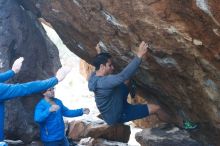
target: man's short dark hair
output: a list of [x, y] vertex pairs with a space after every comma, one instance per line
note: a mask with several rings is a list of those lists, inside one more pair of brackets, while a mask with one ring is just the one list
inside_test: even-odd
[[42, 94], [43, 94], [48, 91], [53, 90], [54, 90], [54, 87], [52, 87], [48, 89], [40, 92]]
[[95, 70], [99, 70], [100, 69], [100, 65], [103, 64], [104, 65], [109, 61], [107, 60], [111, 58], [111, 55], [108, 53], [101, 53], [97, 55], [96, 55], [92, 63], [93, 66], [95, 66]]

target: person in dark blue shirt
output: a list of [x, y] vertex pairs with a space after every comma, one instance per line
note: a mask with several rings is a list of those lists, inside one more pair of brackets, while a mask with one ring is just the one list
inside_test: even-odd
[[[17, 97], [24, 96], [43, 91], [54, 86], [60, 81], [62, 81], [69, 71], [69, 68], [63, 67], [62, 68], [58, 70], [56, 76], [45, 80], [29, 82], [20, 84], [10, 84], [0, 83], [0, 141], [3, 141], [4, 139], [4, 102], [7, 100], [13, 99]], [[12, 66], [12, 69], [3, 73], [0, 73], [0, 82], [3, 82], [9, 79], [14, 76], [14, 75], [20, 71], [24, 58], [22, 57], [20, 57], [20, 58], [16, 60]]]
[[37, 105], [35, 109], [35, 114], [34, 118], [37, 123], [39, 123], [40, 127], [40, 131], [41, 139], [44, 144], [44, 146], [69, 146], [69, 143], [65, 135], [65, 128], [64, 123], [63, 116], [68, 117], [75, 117], [80, 116], [84, 114], [89, 114], [90, 110], [87, 108], [83, 108], [72, 110], [69, 109], [63, 105], [62, 101], [54, 97], [54, 88], [51, 88], [43, 92], [44, 97]]

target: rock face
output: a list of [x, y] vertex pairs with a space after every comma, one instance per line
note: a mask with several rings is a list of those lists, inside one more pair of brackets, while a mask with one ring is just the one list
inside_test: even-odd
[[[39, 23], [36, 16], [33, 13], [26, 11], [17, 3], [19, 1], [9, 0], [2, 0], [0, 3], [0, 67], [1, 71], [5, 71], [10, 68], [15, 59], [23, 55], [24, 59], [22, 68], [19, 74], [14, 77], [9, 83], [17, 83], [40, 79], [44, 79], [53, 75], [54, 73], [60, 65], [57, 48], [50, 41], [47, 37], [45, 32], [42, 27]], [[7, 139], [20, 139], [27, 143], [28, 142], [32, 141], [32, 139], [37, 137], [38, 129], [36, 125], [33, 121], [33, 114], [34, 108], [39, 99], [39, 95], [32, 95], [34, 96], [19, 98], [20, 99], [11, 100], [6, 102], [5, 125], [5, 133]]]
[[80, 74], [86, 78], [87, 79], [88, 79], [90, 75], [94, 70], [95, 68], [94, 67], [83, 60], [81, 58], [80, 63]]
[[220, 6], [217, 1], [211, 0], [192, 0], [188, 1], [162, 0], [123, 0], [119, 1], [111, 0], [95, 0], [91, 1], [87, 0], [75, 0], [71, 1], [67, 0], [60, 1], [40, 0], [36, 1], [32, 0], [41, 13], [41, 17], [45, 18], [53, 26], [65, 43], [71, 50], [82, 58], [90, 62], [92, 57], [96, 54], [95, 45], [99, 42], [102, 47], [103, 51], [108, 51], [114, 56], [117, 70], [123, 67], [133, 58], [133, 53], [134, 49], [141, 40], [147, 41], [152, 43], [152, 47], [148, 57], [143, 62], [135, 78], [139, 85], [148, 97], [156, 97], [161, 103], [166, 105], [176, 114], [183, 113], [184, 117], [205, 124], [205, 127], [215, 127], [203, 133], [205, 135], [204, 142], [213, 136], [209, 134], [214, 130], [220, 136], [219, 122], [220, 124], [219, 107], [220, 87], [219, 72], [220, 66], [219, 62], [220, 58], [219, 52], [220, 52], [220, 24]]
[[[17, 0], [24, 10], [28, 10], [37, 16], [42, 17], [53, 26], [70, 50], [90, 63], [92, 58], [96, 53], [95, 46], [98, 42], [102, 47], [102, 51], [109, 51], [114, 57], [114, 62], [117, 62], [115, 67], [119, 70], [127, 64], [134, 56], [135, 47], [143, 40], [151, 43], [151, 49], [147, 58], [143, 62], [135, 77], [140, 89], [144, 92], [145, 97], [155, 98], [162, 104], [168, 106], [174, 115], [178, 114], [190, 119], [201, 123], [201, 131], [194, 136], [204, 142], [208, 141], [214, 144], [220, 143], [219, 139], [220, 133], [220, 116], [219, 112], [220, 82], [219, 78], [220, 60], [220, 6], [218, 0], [190, 0], [186, 1], [182, 0], [123, 0], [119, 1], [113, 0], [64, 0], [60, 1], [56, 0], [28, 0]], [[22, 44], [28, 44], [33, 47], [44, 49], [36, 46], [41, 44], [30, 45], [33, 40], [29, 38], [22, 42], [22, 40], [15, 42]], [[2, 11], [11, 6], [6, 7], [8, 2], [15, 3], [14, 1], [6, 0], [1, 2], [1, 18], [3, 15]], [[19, 15], [14, 9], [8, 13], [9, 15], [5, 15], [4, 19]], [[7, 48], [13, 48], [14, 41], [8, 39]], [[10, 29], [6, 34], [2, 35], [5, 39], [8, 32], [17, 32], [18, 29]], [[27, 48], [15, 46], [18, 52]], [[26, 14], [23, 14], [24, 20], [30, 17]], [[15, 28], [14, 23], [9, 23], [8, 25]], [[23, 26], [20, 29], [30, 29]]]
[[158, 128], [150, 129], [145, 129], [141, 132], [138, 132], [135, 136], [136, 140], [142, 145], [140, 146], [203, 146], [203, 145], [194, 140], [190, 138], [189, 134], [185, 131], [180, 131], [177, 127], [176, 129], [175, 127], [168, 130], [163, 130]]
[[79, 141], [80, 139], [85, 138], [91, 137], [96, 139], [101, 138], [109, 140], [122, 142], [127, 143], [129, 139], [130, 135], [130, 127], [127, 125], [123, 125], [121, 124], [113, 126], [109, 126], [103, 121], [74, 121], [69, 124], [69, 130], [68, 137], [74, 140], [75, 140]]

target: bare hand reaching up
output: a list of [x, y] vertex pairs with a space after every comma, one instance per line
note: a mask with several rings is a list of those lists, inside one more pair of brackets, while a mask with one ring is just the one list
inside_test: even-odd
[[148, 49], [146, 48], [148, 48], [148, 44], [143, 41], [142, 41], [139, 46], [138, 51], [136, 54], [139, 58], [141, 58], [147, 53]]
[[71, 70], [71, 68], [64, 66], [66, 67], [62, 67], [57, 71], [56, 75], [56, 79], [57, 78], [59, 82], [62, 81]]
[[22, 64], [22, 63], [24, 59], [25, 58], [21, 57], [17, 59], [16, 59], [12, 66], [12, 70], [16, 73], [18, 73], [20, 71]]

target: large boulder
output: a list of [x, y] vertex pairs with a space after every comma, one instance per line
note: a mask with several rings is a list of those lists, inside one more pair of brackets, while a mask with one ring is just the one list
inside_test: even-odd
[[119, 1], [111, 0], [75, 0], [71, 1], [67, 0], [58, 1], [44, 0], [31, 0], [26, 3], [33, 2], [40, 11], [43, 18], [53, 26], [69, 49], [88, 62], [91, 62], [92, 57], [97, 53], [95, 47], [98, 42], [102, 47], [102, 51], [109, 51], [114, 57], [114, 62], [116, 62], [116, 69], [120, 70], [123, 67], [134, 57], [134, 53], [136, 46], [143, 40], [153, 44], [147, 58], [143, 60], [142, 64], [135, 77], [139, 86], [145, 93], [144, 98], [150, 97], [156, 99], [162, 104], [170, 108], [174, 115], [181, 113], [185, 118], [199, 122], [206, 127], [216, 127], [211, 130], [206, 130], [197, 137], [203, 141], [209, 141], [213, 143], [219, 143], [219, 139], [212, 141], [213, 135], [211, 134], [214, 130], [217, 135], [220, 136], [219, 122], [220, 123], [219, 109], [220, 99], [219, 101], [220, 91], [219, 71], [220, 67], [219, 61], [220, 43], [219, 39], [220, 37], [220, 12], [219, 14], [220, 6], [217, 1], [211, 0], [199, 0], [181, 1], [171, 0], [167, 1], [149, 0], [123, 0]]
[[[201, 123], [201, 131], [195, 134], [196, 138], [204, 142], [209, 141], [214, 144], [220, 143], [219, 139], [220, 133], [220, 116], [219, 112], [220, 83], [219, 76], [220, 62], [220, 12], [219, 14], [220, 6], [218, 0], [191, 0], [187, 1], [165, 0], [123, 0], [119, 1], [113, 0], [64, 0], [60, 1], [56, 0], [16, 0], [22, 5], [19, 9], [24, 10], [23, 13], [30, 11], [38, 17], [42, 17], [53, 26], [69, 49], [85, 60], [90, 63], [93, 56], [97, 54], [95, 47], [98, 42], [101, 46], [103, 51], [108, 51], [114, 56], [115, 68], [118, 70], [122, 69], [134, 56], [133, 52], [142, 39], [152, 44], [148, 57], [144, 59], [140, 68], [134, 78], [137, 82], [139, 87], [144, 93], [144, 98], [150, 98], [170, 108], [174, 115], [181, 115], [185, 118], [193, 120]], [[1, 2], [2, 7], [1, 11], [5, 10], [4, 6], [9, 2], [15, 3], [15, 1], [6, 0]], [[6, 15], [5, 19], [17, 15], [16, 9], [7, 13], [13, 15]], [[26, 39], [25, 43], [30, 43], [30, 40]], [[12, 40], [8, 44], [14, 45]], [[15, 23], [9, 23], [10, 26]], [[5, 34], [0, 36], [5, 36], [9, 33]], [[13, 32], [17, 30], [12, 29]]]
[[101, 138], [114, 141], [124, 142], [124, 143], [128, 142], [130, 135], [130, 127], [127, 125], [119, 124], [114, 126], [110, 126], [108, 125], [103, 121], [89, 121], [81, 120], [83, 121], [77, 120], [79, 121], [72, 121], [69, 125], [69, 130], [68, 137], [74, 140], [76, 140], [78, 141], [83, 138], [91, 137], [97, 139], [97, 138]]
[[[20, 73], [13, 78], [9, 83], [18, 83], [30, 81], [40, 79], [45, 79], [54, 75], [55, 71], [57, 70], [60, 65], [60, 63], [58, 55], [58, 51], [54, 44], [50, 41], [41, 25], [38, 20], [35, 14], [30, 11], [26, 11], [17, 1], [11, 0], [2, 0], [0, 3], [0, 71], [5, 71], [11, 68], [11, 66], [15, 59], [21, 56], [25, 58]], [[19, 98], [12, 100], [6, 102], [5, 125], [5, 133], [7, 139], [20, 139], [27, 143], [32, 141], [35, 138], [39, 137], [39, 131], [37, 126], [33, 120], [33, 114], [34, 108], [36, 104], [40, 99], [39, 95], [35, 95], [26, 97]]]

